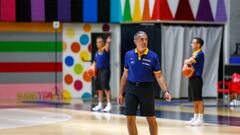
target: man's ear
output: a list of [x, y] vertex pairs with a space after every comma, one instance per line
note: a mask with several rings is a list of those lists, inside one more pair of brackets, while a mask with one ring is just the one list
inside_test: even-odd
[[202, 48], [201, 47], [200, 43], [197, 44], [198, 48]]

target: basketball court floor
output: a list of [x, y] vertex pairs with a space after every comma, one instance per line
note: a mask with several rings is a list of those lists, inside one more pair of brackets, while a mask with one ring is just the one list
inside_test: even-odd
[[[7, 100], [1, 100], [0, 107], [0, 134], [3, 135], [66, 135], [127, 135], [126, 120], [124, 114], [124, 107], [119, 107], [114, 101], [112, 113], [94, 112], [91, 111], [91, 106], [96, 105], [90, 101], [73, 100], [68, 104], [53, 104], [19, 103], [15, 101]], [[217, 104], [216, 100], [205, 100], [205, 104], [206, 108], [204, 117], [205, 121], [204, 125], [195, 127], [185, 125], [185, 121], [189, 120], [192, 115], [192, 104], [185, 100], [174, 100], [170, 103], [166, 103], [165, 101], [159, 101], [157, 100], [155, 104], [156, 106], [156, 112], [159, 130], [159, 135], [171, 134], [178, 135], [240, 135], [240, 112], [239, 108], [229, 108], [223, 105]], [[149, 134], [147, 122], [144, 117], [137, 116], [137, 124], [139, 132], [139, 135], [147, 135]]]

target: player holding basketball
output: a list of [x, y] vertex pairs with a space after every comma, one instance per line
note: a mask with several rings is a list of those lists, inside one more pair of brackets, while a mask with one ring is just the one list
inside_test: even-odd
[[201, 38], [195, 37], [194, 37], [192, 41], [191, 48], [192, 46], [193, 53], [191, 58], [185, 60], [184, 63], [188, 65], [192, 65], [194, 69], [194, 74], [189, 79], [189, 86], [188, 91], [189, 97], [189, 101], [193, 101], [194, 109], [194, 117], [189, 121], [185, 124], [196, 126], [203, 124], [204, 102], [203, 104], [202, 94], [202, 90], [203, 84], [202, 75], [204, 64], [204, 54], [202, 50], [202, 45], [203, 47], [204, 42]]
[[127, 52], [125, 55], [124, 71], [122, 76], [121, 81], [118, 99], [118, 104], [123, 105], [123, 93], [125, 90], [125, 103], [126, 107], [127, 123], [128, 131], [129, 135], [137, 135], [138, 133], [136, 125], [136, 115], [139, 104], [140, 108], [141, 116], [145, 116], [147, 120], [149, 126], [149, 130], [151, 135], [158, 135], [158, 128], [156, 120], [154, 105], [154, 91], [152, 86], [154, 77], [155, 77], [162, 90], [167, 101], [171, 101], [171, 96], [167, 88], [167, 85], [163, 76], [160, 70], [160, 63], [157, 54], [147, 48], [148, 44], [148, 38], [146, 33], [142, 31], [138, 31], [134, 36], [134, 43], [136, 44], [136, 48]]
[[[108, 36], [106, 40], [106, 44], [104, 44], [104, 41], [102, 37], [97, 37], [96, 42], [98, 50], [95, 55], [93, 65], [95, 65], [97, 69], [96, 84], [96, 88], [98, 92], [98, 105], [91, 109], [94, 111], [101, 111], [107, 112], [111, 111], [111, 100], [110, 93], [111, 95], [109, 83], [110, 79], [110, 52], [111, 36]], [[105, 108], [103, 110], [102, 100], [103, 96], [103, 92], [104, 90], [107, 100], [107, 104]]]

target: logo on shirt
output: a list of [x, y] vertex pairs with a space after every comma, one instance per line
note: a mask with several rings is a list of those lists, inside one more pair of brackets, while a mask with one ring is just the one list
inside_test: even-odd
[[142, 62], [143, 66], [144, 65], [150, 66], [150, 64], [145, 62]]
[[147, 62], [151, 62], [152, 61], [145, 58], [142, 59], [142, 60]]

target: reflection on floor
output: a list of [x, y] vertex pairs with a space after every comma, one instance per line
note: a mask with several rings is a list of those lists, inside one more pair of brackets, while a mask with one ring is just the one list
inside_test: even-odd
[[[22, 103], [11, 101], [0, 101], [0, 135], [17, 135], [21, 134], [28, 135], [41, 135], [45, 134], [58, 135], [100, 135], [127, 135], [126, 120], [124, 113], [124, 106], [120, 107], [113, 101], [113, 109], [111, 113], [95, 112], [91, 112], [91, 107], [97, 103], [89, 101], [85, 102], [78, 100], [73, 100], [68, 104], [56, 105], [50, 104]], [[198, 127], [186, 126], [185, 121], [192, 117], [192, 109], [190, 102], [182, 100], [175, 100], [169, 104], [163, 101], [156, 101], [156, 112], [159, 130], [159, 135], [163, 134], [186, 135], [238, 135], [240, 132], [240, 113], [235, 107], [233, 111], [231, 108], [222, 106], [214, 107], [210, 106], [205, 108], [205, 114], [204, 118], [206, 123], [202, 126]], [[149, 134], [147, 122], [144, 117], [137, 117], [137, 124], [139, 132], [139, 135], [147, 135]], [[217, 103], [216, 100], [206, 100], [204, 105], [212, 105]]]
[[[220, 107], [215, 103], [214, 102], [213, 104], [214, 100], [206, 100], [205, 103], [206, 109], [206, 113], [204, 116], [205, 123], [214, 124], [225, 125], [236, 126], [240, 126], [240, 111], [231, 111], [229, 107], [225, 107], [225, 106]], [[156, 116], [159, 118], [171, 119], [176, 120], [183, 120], [185, 121], [189, 120], [192, 116], [192, 110], [191, 103], [185, 100], [175, 100], [169, 103], [168, 103], [164, 101], [157, 101], [155, 102], [156, 108]], [[91, 102], [88, 101], [81, 105], [76, 104], [74, 105], [68, 106], [64, 106], [64, 108], [80, 110], [89, 111], [91, 111], [92, 105], [96, 105]], [[125, 109], [122, 105], [122, 107], [119, 106], [114, 102], [112, 106], [112, 110], [111, 113], [114, 114], [123, 114], [125, 113]], [[137, 115], [140, 116], [140, 114], [138, 111]], [[215, 104], [216, 108], [212, 106]], [[212, 111], [210, 114], [207, 112]], [[233, 113], [235, 115], [230, 115]], [[172, 107], [171, 108], [171, 109], [168, 108]], [[233, 108], [236, 109], [238, 108]], [[188, 110], [190, 111], [185, 111]]]

